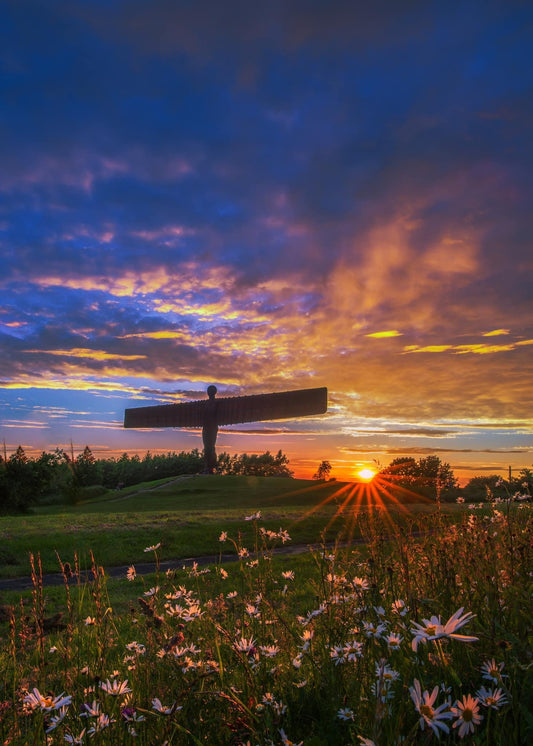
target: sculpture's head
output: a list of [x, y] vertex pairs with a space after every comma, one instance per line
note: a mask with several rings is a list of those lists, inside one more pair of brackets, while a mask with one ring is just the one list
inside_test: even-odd
[[209, 385], [207, 389], [207, 393], [209, 398], [212, 399], [214, 398], [217, 392], [217, 389], [215, 385]]

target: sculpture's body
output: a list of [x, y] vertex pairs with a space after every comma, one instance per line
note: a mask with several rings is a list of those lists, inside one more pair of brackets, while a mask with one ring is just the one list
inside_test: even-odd
[[200, 401], [127, 409], [125, 413], [124, 428], [195, 427], [201, 427], [204, 447], [205, 471], [211, 473], [215, 472], [217, 461], [215, 446], [219, 426], [249, 422], [288, 419], [304, 416], [322, 414], [327, 411], [327, 388], [307, 389], [277, 393], [215, 399], [217, 388], [209, 385], [208, 390], [209, 399]]
[[218, 422], [217, 418], [218, 402], [215, 397], [217, 390], [214, 385], [210, 385], [207, 390], [209, 398], [204, 411], [204, 415], [202, 431], [202, 435], [204, 450], [205, 473], [214, 473], [217, 465], [217, 459], [215, 446], [218, 432]]

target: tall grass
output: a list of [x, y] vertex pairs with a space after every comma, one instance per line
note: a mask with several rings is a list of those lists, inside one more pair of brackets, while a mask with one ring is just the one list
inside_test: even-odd
[[461, 521], [453, 523], [440, 513], [424, 516], [397, 530], [382, 515], [365, 513], [354, 518], [366, 544], [343, 546], [343, 542], [356, 529], [348, 524], [336, 547], [325, 546], [304, 558], [275, 559], [272, 550], [291, 541], [287, 530], [266, 528], [259, 512], [246, 517], [240, 528], [217, 536], [221, 555], [231, 546], [239, 558], [235, 564], [161, 572], [159, 543], [148, 546], [139, 561], [153, 556], [157, 572], [149, 578], [137, 577], [133, 565], [123, 583], [132, 590], [129, 611], [115, 611], [103, 568], [93, 560], [90, 582], [70, 584], [68, 575], [78, 568], [61, 566], [65, 579], [64, 613], [48, 619], [37, 557], [33, 558], [34, 591], [31, 604], [12, 608], [4, 625], [0, 662], [0, 736], [4, 744], [81, 743], [110, 744], [304, 744], [308, 746], [372, 743], [382, 746], [458, 742], [516, 745], [533, 742], [531, 628], [532, 506], [504, 504], [465, 512]]

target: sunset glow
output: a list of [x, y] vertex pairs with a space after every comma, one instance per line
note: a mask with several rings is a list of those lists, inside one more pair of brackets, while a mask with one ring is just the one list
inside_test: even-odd
[[366, 482], [370, 482], [374, 477], [376, 473], [377, 472], [369, 468], [362, 468], [357, 474], [358, 477], [362, 480]]
[[533, 467], [532, 319], [532, 148], [528, 123], [532, 77], [530, 33], [533, 11], [530, 4], [479, 3], [482, 11], [423, 3], [274, 3], [261, 6], [233, 2], [47, 3], [5, 2], [0, 10], [4, 59], [0, 186], [0, 437], [10, 455], [20, 445], [33, 455], [71, 441], [76, 452], [89, 444], [96, 456], [201, 448], [199, 430], [124, 431], [122, 424], [126, 407], [204, 399], [208, 384], [216, 384], [220, 397], [328, 386], [329, 404], [327, 415], [220, 429], [218, 450], [234, 453], [284, 450], [296, 476], [311, 478], [325, 458], [336, 480], [371, 480], [354, 472], [367, 463], [386, 466], [397, 456], [439, 455], [461, 479]]

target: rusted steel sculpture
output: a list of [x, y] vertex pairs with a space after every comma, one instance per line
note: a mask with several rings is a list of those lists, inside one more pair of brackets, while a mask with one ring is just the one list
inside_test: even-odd
[[205, 466], [206, 473], [214, 473], [217, 461], [215, 446], [219, 426], [233, 424], [294, 418], [325, 413], [327, 409], [327, 387], [288, 391], [284, 392], [233, 397], [215, 398], [217, 390], [213, 385], [207, 388], [208, 400], [125, 409], [124, 428], [145, 428], [180, 427], [202, 428]]

